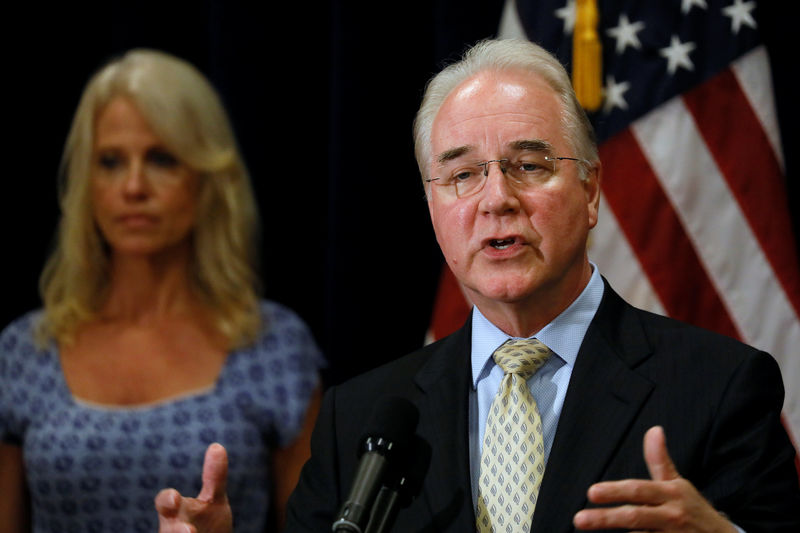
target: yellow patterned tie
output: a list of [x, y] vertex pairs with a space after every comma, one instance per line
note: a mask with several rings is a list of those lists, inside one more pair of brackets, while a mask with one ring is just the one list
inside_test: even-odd
[[548, 347], [535, 339], [509, 339], [493, 353], [494, 360], [505, 372], [497, 394], [492, 403], [487, 420], [480, 465], [479, 494], [476, 514], [477, 526], [479, 533], [513, 533], [530, 531], [531, 522], [544, 472], [544, 446], [541, 419], [537, 405], [527, 386], [527, 380], [545, 363], [552, 353]]

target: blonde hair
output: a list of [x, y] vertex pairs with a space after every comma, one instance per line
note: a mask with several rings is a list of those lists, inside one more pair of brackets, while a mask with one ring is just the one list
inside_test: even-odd
[[[447, 96], [465, 81], [484, 71], [521, 70], [539, 75], [556, 93], [562, 104], [561, 116], [563, 129], [576, 157], [592, 163], [599, 159], [593, 128], [585, 112], [577, 100], [568, 75], [558, 59], [540, 46], [528, 41], [516, 39], [482, 40], [469, 49], [460, 60], [447, 66], [429, 81], [414, 122], [415, 154], [423, 181], [427, 178], [431, 161], [431, 137], [434, 120]], [[588, 168], [583, 163], [579, 166], [581, 179], [585, 179]]]
[[218, 95], [206, 78], [189, 63], [163, 52], [141, 49], [130, 51], [99, 70], [88, 82], [75, 114], [62, 156], [59, 191], [61, 212], [56, 245], [39, 279], [45, 313], [37, 331], [37, 340], [43, 345], [52, 339], [69, 344], [80, 325], [94, 319], [104, 299], [109, 280], [109, 256], [106, 244], [93, 219], [89, 186], [96, 117], [114, 97], [123, 96], [132, 101], [167, 148], [200, 176], [197, 218], [193, 234], [193, 255], [190, 275], [193, 288], [213, 314], [217, 329], [229, 342], [229, 347], [240, 346], [254, 339], [260, 327], [256, 250], [258, 215], [247, 170], [241, 157], [227, 115]]

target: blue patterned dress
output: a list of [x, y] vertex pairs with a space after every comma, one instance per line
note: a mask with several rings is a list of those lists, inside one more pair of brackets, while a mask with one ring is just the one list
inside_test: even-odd
[[270, 449], [290, 444], [300, 431], [312, 392], [319, 384], [319, 369], [325, 363], [305, 324], [293, 312], [273, 302], [264, 301], [261, 309], [267, 328], [254, 345], [230, 353], [215, 384], [207, 390], [145, 406], [123, 407], [96, 406], [76, 399], [67, 388], [56, 345], [43, 352], [33, 344], [32, 329], [42, 312], [29, 313], [11, 324], [0, 334], [0, 441], [22, 446], [35, 532], [156, 532], [159, 524], [152, 500], [160, 489], [172, 486], [185, 495], [195, 496], [200, 489], [202, 462], [207, 445], [218, 441], [226, 447], [229, 457], [228, 491], [237, 533], [264, 532], [270, 493], [269, 473]]

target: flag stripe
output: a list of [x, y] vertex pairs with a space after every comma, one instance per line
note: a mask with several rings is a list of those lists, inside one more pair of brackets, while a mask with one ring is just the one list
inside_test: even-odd
[[[680, 98], [676, 98], [651, 113], [643, 120], [637, 121], [633, 128], [641, 146], [659, 177], [664, 189], [696, 248], [703, 263], [711, 274], [711, 278], [744, 339], [764, 349], [774, 346], [778, 337], [793, 338], [798, 327], [791, 327], [796, 318], [786, 295], [772, 273], [766, 258], [725, 180], [709, 153], [692, 117]], [[665, 138], [669, 138], [679, 158], [663, 148]], [[709, 216], [708, 206], [715, 206], [713, 216]]]
[[448, 265], [444, 263], [441, 273], [431, 321], [431, 325], [426, 336], [426, 345], [455, 331], [462, 326], [469, 315], [471, 308], [471, 303], [467, 301], [459, 284]]
[[622, 232], [618, 222], [604, 195], [600, 197], [600, 215], [596, 227], [592, 230], [589, 240], [589, 256], [594, 261], [598, 258], [602, 258], [601, 272], [608, 280], [612, 287], [640, 307], [659, 314], [667, 314], [653, 287], [626, 239], [621, 236]]
[[731, 67], [754, 112], [757, 116], [768, 138], [773, 151], [778, 160], [782, 175], [785, 173], [785, 166], [776, 109], [773, 97], [772, 76], [769, 66], [769, 60], [765, 46], [760, 46], [732, 63]]
[[[787, 295], [796, 313], [800, 312], [800, 270], [794, 248], [786, 245], [786, 237], [792, 235], [791, 223], [787, 209], [782, 208], [786, 202], [786, 190], [778, 161], [767, 137], [732, 71], [726, 70], [708, 82], [685, 94], [684, 101], [694, 118], [699, 131], [736, 200]], [[748, 135], [729, 135], [731, 123]]]
[[699, 259], [678, 217], [630, 129], [627, 129], [601, 145], [600, 154], [604, 167], [603, 192], [621, 227], [649, 278], [667, 312], [672, 316], [735, 337], [740, 336]]

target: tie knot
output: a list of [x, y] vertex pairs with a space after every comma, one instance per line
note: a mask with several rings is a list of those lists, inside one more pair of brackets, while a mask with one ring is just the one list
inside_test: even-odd
[[509, 339], [494, 351], [493, 357], [497, 365], [501, 367], [506, 374], [515, 374], [526, 380], [532, 376], [545, 363], [552, 353], [548, 347], [536, 339]]

